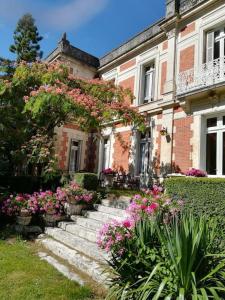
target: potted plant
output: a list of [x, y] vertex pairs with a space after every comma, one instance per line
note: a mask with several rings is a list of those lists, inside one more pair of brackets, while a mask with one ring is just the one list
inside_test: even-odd
[[102, 172], [102, 173], [104, 176], [104, 183], [106, 187], [109, 186], [113, 186], [113, 180], [115, 173], [111, 168], [106, 168], [108, 169], [104, 169]]
[[36, 214], [36, 209], [33, 203], [30, 199], [30, 195], [26, 194], [18, 194], [16, 195], [10, 195], [9, 198], [4, 201], [2, 205], [2, 212], [11, 217], [16, 217], [16, 220], [17, 224], [24, 226], [28, 226], [32, 220], [32, 216], [35, 212]]
[[39, 199], [40, 211], [42, 211], [44, 221], [47, 226], [55, 226], [57, 222], [62, 220], [65, 219], [65, 212], [64, 208], [66, 200], [59, 191], [59, 188], [55, 194], [51, 191], [40, 192], [38, 196]]
[[65, 188], [64, 192], [65, 191], [67, 195], [66, 212], [69, 216], [74, 215], [81, 215], [82, 211], [87, 209], [93, 204], [94, 198], [94, 193], [86, 190], [82, 188], [74, 182], [72, 182]]

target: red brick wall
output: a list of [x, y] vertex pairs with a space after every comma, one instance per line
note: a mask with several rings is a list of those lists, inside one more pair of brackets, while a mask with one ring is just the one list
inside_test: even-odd
[[164, 41], [166, 42], [163, 42], [162, 48], [163, 50], [164, 51], [168, 49], [168, 41]]
[[114, 150], [113, 155], [113, 167], [114, 169], [128, 172], [129, 170], [129, 152], [131, 145], [130, 139], [131, 135], [131, 133], [132, 132], [129, 131], [125, 132], [119, 133], [115, 135], [115, 142], [113, 146]]
[[191, 46], [186, 48], [180, 51], [180, 64], [179, 71], [182, 72], [193, 68], [194, 66], [194, 58], [195, 46], [193, 45]]
[[164, 92], [164, 87], [167, 77], [167, 61], [166, 61], [162, 63], [161, 68], [161, 88], [160, 90], [161, 96]]
[[70, 129], [80, 130], [79, 126], [75, 125], [71, 123], [70, 124], [66, 124], [62, 127]]
[[133, 93], [134, 91], [134, 89], [135, 77], [133, 76], [129, 78], [119, 82], [119, 85], [123, 87], [125, 89], [129, 88], [129, 90], [130, 88]]
[[69, 140], [67, 132], [63, 132], [62, 135], [62, 141], [61, 139], [60, 144], [59, 161], [59, 168], [63, 170], [66, 170], [67, 168], [66, 163], [67, 155], [67, 151], [69, 146], [68, 143], [69, 145]]
[[119, 85], [123, 87], [125, 89], [129, 89], [133, 92], [132, 93], [134, 92], [135, 76], [133, 76], [129, 78], [119, 82]]
[[125, 63], [120, 66], [120, 72], [124, 71], [129, 68], [133, 67], [136, 63], [136, 59], [133, 59]]
[[195, 31], [195, 22], [194, 22], [192, 23], [191, 23], [187, 25], [183, 28], [181, 29], [180, 33], [181, 37], [187, 36], [186, 35], [191, 33]]
[[182, 111], [184, 111], [182, 107], [180, 106], [178, 106], [174, 108], [174, 113], [184, 112]]
[[174, 164], [177, 170], [184, 172], [190, 168], [192, 167], [192, 161], [190, 157], [191, 157], [192, 149], [191, 142], [192, 134], [191, 125], [193, 122], [193, 118], [192, 116], [188, 116], [188, 117], [180, 119], [174, 120], [174, 125], [175, 131], [173, 136], [174, 140], [173, 153], [174, 160]]

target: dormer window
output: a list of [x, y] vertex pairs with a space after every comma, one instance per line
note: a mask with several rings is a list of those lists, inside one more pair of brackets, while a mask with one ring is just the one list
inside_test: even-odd
[[152, 101], [154, 97], [154, 86], [155, 68], [154, 63], [152, 63], [143, 67], [143, 91], [142, 102], [141, 104], [147, 103]]

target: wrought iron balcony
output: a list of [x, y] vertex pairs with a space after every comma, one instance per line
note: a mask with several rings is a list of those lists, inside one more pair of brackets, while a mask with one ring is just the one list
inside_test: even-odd
[[225, 57], [223, 57], [201, 65], [197, 68], [195, 68], [182, 72], [178, 74], [177, 85], [177, 95], [181, 95], [187, 93], [192, 92], [219, 84], [223, 82], [225, 82]]

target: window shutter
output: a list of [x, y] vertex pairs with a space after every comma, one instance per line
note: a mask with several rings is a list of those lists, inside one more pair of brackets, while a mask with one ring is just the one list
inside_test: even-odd
[[151, 88], [150, 93], [151, 100], [153, 100], [154, 96], [154, 92], [155, 80], [155, 70], [153, 69], [151, 73], [151, 86], [150, 84]]
[[144, 94], [144, 102], [145, 102], [149, 99], [149, 95], [150, 81], [150, 75], [147, 71], [147, 73], [145, 73], [145, 79]]
[[214, 53], [214, 32], [211, 32], [207, 33], [206, 50], [206, 62], [211, 62], [213, 61]]

